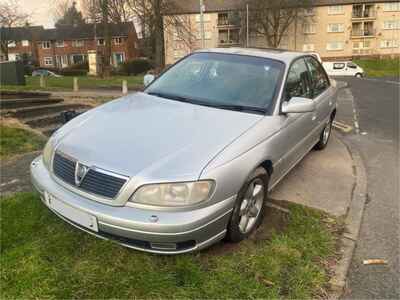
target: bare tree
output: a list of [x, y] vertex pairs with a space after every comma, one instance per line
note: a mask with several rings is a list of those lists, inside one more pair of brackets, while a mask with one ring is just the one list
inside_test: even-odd
[[[128, 0], [108, 0], [107, 3], [108, 18], [111, 23], [115, 23], [128, 22], [132, 20], [134, 16], [133, 12], [130, 8], [128, 4]], [[102, 9], [102, 0], [81, 0], [80, 3], [83, 11], [89, 22], [100, 22], [103, 14]]]
[[68, 9], [72, 6], [73, 2], [73, 0], [58, 0], [50, 11], [50, 12], [53, 16], [53, 20], [56, 22], [60, 19], [67, 13]]
[[306, 18], [304, 18], [304, 9], [311, 7], [311, 0], [301, 0], [297, 1], [289, 0], [271, 0], [267, 1], [263, 0], [251, 0], [248, 2], [250, 10], [250, 18], [251, 22], [250, 31], [254, 33], [264, 36], [269, 46], [276, 48], [280, 46], [283, 38], [288, 32], [291, 26], [306, 22]]
[[[19, 4], [18, 0], [3, 0], [0, 4], [0, 27], [2, 27], [2, 31], [9, 31], [11, 27], [23, 26], [29, 23], [30, 15], [22, 11]], [[1, 51], [5, 57], [6, 60], [8, 60], [8, 46], [11, 41], [8, 40], [7, 37], [1, 37], [0, 42], [0, 47]]]

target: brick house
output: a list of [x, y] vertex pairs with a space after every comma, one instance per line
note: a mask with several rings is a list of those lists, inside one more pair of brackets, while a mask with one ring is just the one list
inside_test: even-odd
[[[36, 52], [36, 55], [31, 57], [42, 67], [53, 68], [64, 68], [72, 65], [81, 63], [87, 60], [87, 54], [89, 50], [96, 50], [103, 54], [105, 43], [102, 24], [85, 24], [77, 26], [67, 26], [65, 25], [50, 29], [45, 29], [42, 27], [37, 32], [34, 39], [30, 40], [30, 36], [16, 35], [20, 28], [12, 28], [7, 36], [9, 43], [9, 60], [19, 59], [24, 50], [23, 45], [24, 41], [29, 40], [31, 49], [29, 53]], [[138, 57], [138, 40], [134, 25], [130, 22], [116, 24], [110, 24], [111, 46], [111, 62], [115, 66], [125, 61]]]
[[[384, 0], [313, 0], [313, 6], [304, 11], [304, 24], [293, 24], [283, 37], [280, 48], [301, 51], [317, 51], [323, 59], [349, 59], [359, 57], [365, 57], [400, 56], [400, 2]], [[238, 46], [243, 48], [246, 44], [246, 22], [245, 1], [239, 0], [226, 0], [222, 1], [204, 0], [205, 8], [204, 16], [205, 48]], [[189, 0], [183, 1], [169, 0], [175, 2], [174, 9], [164, 16], [164, 24], [165, 58], [166, 64], [171, 64], [194, 50], [201, 48], [199, 0]], [[249, 47], [268, 47], [265, 37], [259, 34], [251, 33], [249, 37]], [[173, 29], [171, 16], [180, 18], [190, 30], [181, 30], [178, 25]], [[192, 32], [192, 37], [185, 36], [186, 31]]]

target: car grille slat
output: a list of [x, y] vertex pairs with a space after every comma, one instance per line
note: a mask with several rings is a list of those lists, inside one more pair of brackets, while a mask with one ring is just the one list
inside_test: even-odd
[[89, 170], [80, 185], [81, 186], [76, 186], [75, 181], [75, 173], [76, 161], [70, 159], [63, 156], [58, 153], [55, 153], [53, 163], [53, 171], [56, 176], [65, 182], [78, 188], [84, 191], [97, 195], [109, 198], [115, 198], [118, 194], [125, 183], [126, 183], [127, 179], [122, 178], [108, 174], [103, 173], [99, 171], [93, 169], [89, 169]]

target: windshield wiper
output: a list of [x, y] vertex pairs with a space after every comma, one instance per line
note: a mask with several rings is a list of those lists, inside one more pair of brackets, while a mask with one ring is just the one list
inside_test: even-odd
[[193, 100], [186, 97], [181, 96], [167, 93], [157, 92], [149, 92], [146, 94], [168, 99], [175, 100], [183, 102], [195, 103], [194, 102]]
[[256, 107], [239, 105], [221, 104], [212, 104], [208, 105], [210, 106], [223, 109], [232, 110], [243, 112], [253, 112], [263, 114], [267, 113], [265, 109]]

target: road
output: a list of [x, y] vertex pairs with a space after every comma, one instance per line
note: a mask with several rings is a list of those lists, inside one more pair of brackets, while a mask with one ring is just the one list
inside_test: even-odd
[[[343, 298], [350, 299], [400, 299], [400, 265], [399, 256], [400, 243], [399, 168], [399, 117], [400, 85], [394, 80], [374, 80], [350, 78], [346, 79], [340, 78], [348, 83], [348, 88], [342, 90], [338, 109], [337, 120], [347, 124], [355, 129], [351, 132], [343, 135], [345, 140], [360, 151], [367, 170], [368, 182], [368, 198], [359, 238], [348, 276], [347, 287]], [[388, 259], [388, 265], [363, 265], [363, 259]]]

